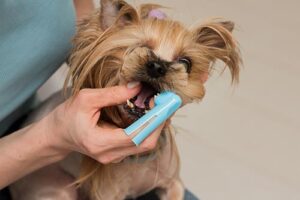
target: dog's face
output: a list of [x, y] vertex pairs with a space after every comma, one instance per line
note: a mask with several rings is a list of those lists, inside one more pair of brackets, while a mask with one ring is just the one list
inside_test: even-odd
[[179, 23], [170, 19], [158, 19], [148, 15], [154, 9], [158, 9], [158, 5], [142, 5], [138, 11], [123, 1], [109, 0], [101, 0], [101, 10], [82, 22], [74, 41], [74, 49], [70, 61], [74, 92], [82, 88], [100, 88], [123, 84], [132, 81], [140, 81], [143, 87], [140, 93], [135, 97], [127, 101], [124, 105], [104, 109], [104, 117], [120, 127], [125, 127], [144, 114], [149, 108], [149, 101], [156, 94], [166, 90], [171, 90], [178, 94], [183, 100], [183, 105], [203, 98], [205, 91], [201, 77], [209, 72], [214, 61], [220, 58], [229, 68], [232, 75], [232, 80], [238, 80], [239, 64], [240, 60], [236, 44], [231, 34], [233, 27], [233, 22], [210, 22], [190, 30], [186, 28]]

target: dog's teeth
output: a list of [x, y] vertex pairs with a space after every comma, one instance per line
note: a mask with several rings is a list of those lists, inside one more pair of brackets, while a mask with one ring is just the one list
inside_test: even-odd
[[134, 108], [134, 104], [130, 102], [130, 103], [129, 107], [132, 108]]
[[130, 108], [134, 108], [134, 104], [128, 100], [127, 99], [127, 104]]

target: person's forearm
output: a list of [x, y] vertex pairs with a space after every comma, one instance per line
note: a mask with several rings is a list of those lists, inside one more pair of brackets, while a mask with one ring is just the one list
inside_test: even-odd
[[47, 118], [40, 121], [0, 139], [0, 154], [1, 152], [0, 161], [0, 189], [31, 172], [45, 166], [58, 161], [64, 158], [67, 153], [56, 148], [58, 142], [60, 141], [55, 141], [55, 138], [50, 138], [49, 136], [54, 134], [47, 134], [48, 131], [51, 131], [47, 123]]

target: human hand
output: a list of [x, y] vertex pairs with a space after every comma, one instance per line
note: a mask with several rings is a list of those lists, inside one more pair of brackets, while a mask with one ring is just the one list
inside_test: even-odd
[[73, 98], [68, 100], [56, 108], [52, 113], [47, 116], [49, 126], [52, 131], [49, 131], [48, 136], [50, 141], [55, 141], [56, 148], [63, 152], [68, 153], [72, 151], [76, 151], [86, 155], [104, 164], [118, 161], [127, 156], [142, 153], [154, 149], [164, 124], [160, 125], [148, 138], [137, 147], [124, 132], [123, 129], [115, 127], [106, 123], [102, 122], [98, 125], [98, 121], [101, 114], [101, 109], [104, 107], [120, 104], [133, 97], [140, 91], [140, 85], [135, 85], [131, 83], [126, 86], [117, 86], [109, 88], [99, 89], [84, 89], [80, 91], [78, 95]]

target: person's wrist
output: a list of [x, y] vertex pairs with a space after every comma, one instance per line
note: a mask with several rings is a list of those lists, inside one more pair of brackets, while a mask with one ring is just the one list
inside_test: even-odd
[[50, 113], [49, 115], [44, 118], [40, 121], [42, 129], [43, 127], [44, 129], [45, 143], [46, 147], [54, 154], [62, 159], [68, 155], [71, 151], [68, 147], [69, 146], [65, 140], [63, 126], [57, 122], [53, 113]]

